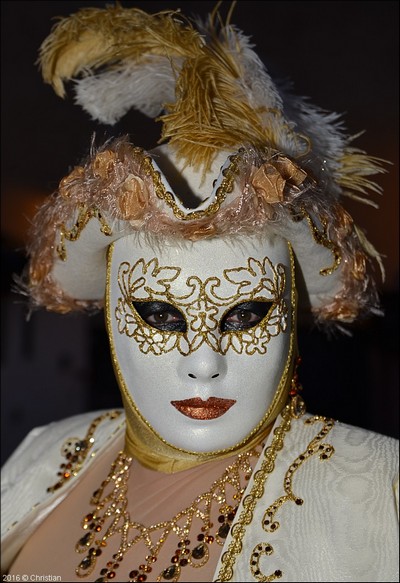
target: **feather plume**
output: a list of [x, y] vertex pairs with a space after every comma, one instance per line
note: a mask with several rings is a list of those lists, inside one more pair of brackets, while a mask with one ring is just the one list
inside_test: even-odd
[[[337, 179], [339, 184], [344, 188], [356, 191], [366, 196], [371, 192], [378, 194], [382, 193], [381, 187], [373, 181], [368, 178], [368, 176], [386, 172], [382, 164], [387, 162], [379, 158], [367, 155], [364, 151], [355, 148], [349, 147], [344, 150], [342, 157], [339, 160], [339, 167], [337, 173]], [[359, 196], [358, 200], [363, 200]]]
[[269, 228], [278, 230], [288, 216], [291, 227], [293, 214], [303, 209], [305, 213], [324, 220], [327, 230], [325, 238], [341, 255], [341, 290], [315, 312], [316, 319], [324, 323], [336, 321], [350, 322], [362, 314], [377, 313], [379, 302], [374, 281], [366, 272], [370, 258], [377, 261], [384, 277], [382, 258], [340, 204], [340, 198], [346, 196], [373, 206], [378, 206], [368, 196], [381, 193], [381, 189], [369, 176], [384, 172], [383, 161], [351, 146], [356, 136], [348, 136], [340, 115], [324, 111], [310, 104], [306, 98], [293, 95], [287, 84], [275, 84], [247, 37], [227, 20], [225, 25], [217, 12], [219, 4], [206, 22], [191, 22], [172, 10], [151, 15], [137, 9], [125, 9], [118, 5], [104, 9], [87, 8], [59, 21], [40, 48], [39, 62], [45, 82], [50, 83], [58, 95], [65, 96], [64, 82], [73, 80], [75, 84], [76, 102], [96, 120], [113, 124], [132, 107], [162, 122], [162, 141], [168, 142], [175, 156], [193, 169], [207, 172], [219, 152], [242, 149], [247, 152], [249, 168], [257, 168], [262, 162], [273, 163], [277, 156], [285, 157], [308, 177], [302, 188], [293, 189], [290, 197], [274, 205], [273, 220], [263, 206], [242, 197], [255, 195], [251, 190], [245, 194], [244, 183], [242, 195], [211, 218], [207, 217], [191, 225], [163, 221], [154, 207], [147, 215], [149, 230], [156, 224], [157, 232], [180, 232], [185, 238], [190, 230], [198, 232], [198, 237], [226, 234], [231, 228], [236, 232], [252, 231], [269, 221]]
[[248, 38], [230, 24], [220, 28], [213, 13], [207, 23], [196, 22], [198, 27], [206, 41], [201, 54], [185, 63], [176, 84], [176, 98], [174, 103], [166, 105], [166, 114], [160, 117], [163, 124], [162, 140], [167, 140], [188, 163], [196, 168], [204, 164], [204, 171], [208, 170], [217, 152], [223, 149], [233, 149], [244, 144], [251, 144], [255, 147], [261, 148], [267, 144], [272, 148], [279, 149], [280, 135], [289, 135], [295, 145], [289, 153], [294, 156], [299, 155], [304, 147], [304, 140], [295, 135], [288, 122], [282, 114], [282, 101], [278, 91], [268, 74], [263, 64], [252, 49]]
[[303, 161], [304, 167], [325, 184], [326, 195], [336, 201], [342, 194], [375, 206], [367, 197], [368, 191], [379, 193], [379, 187], [367, 177], [383, 171], [382, 161], [350, 146], [352, 139], [346, 135], [339, 114], [325, 112], [308, 103], [306, 99], [291, 95], [287, 88], [275, 85], [248, 38], [233, 25], [222, 23], [216, 9], [205, 22], [191, 23], [175, 11], [164, 11], [152, 15], [135, 8], [123, 8], [117, 4], [103, 9], [87, 8], [59, 21], [40, 48], [39, 61], [44, 80], [61, 96], [65, 96], [64, 81], [74, 79], [76, 84], [76, 102], [96, 120], [113, 125], [132, 107], [151, 117], [158, 116], [163, 125], [161, 141], [168, 141], [187, 165], [207, 172], [218, 152], [249, 144], [256, 148], [268, 147]]
[[[114, 124], [133, 108], [153, 119], [162, 112], [165, 102], [173, 101], [175, 93], [175, 78], [170, 61], [157, 55], [150, 55], [144, 63], [125, 62], [118, 68], [95, 75], [89, 75], [76, 82], [75, 91], [75, 102], [88, 112], [92, 118], [106, 124]], [[175, 59], [174, 64], [175, 71], [179, 70], [183, 59]]]
[[203, 42], [198, 32], [189, 24], [183, 21], [178, 12], [166, 11], [151, 15], [135, 8], [125, 9], [117, 4], [104, 9], [86, 8], [58, 21], [50, 34], [41, 45], [38, 60], [44, 81], [52, 85], [56, 93], [61, 97], [65, 96], [64, 82], [82, 74], [86, 75], [103, 66], [115, 68], [124, 60], [141, 62], [151, 55], [156, 55], [170, 59], [174, 57], [189, 57], [197, 54]]
[[354, 225], [357, 236], [361, 245], [364, 250], [371, 258], [375, 259], [379, 266], [381, 273], [382, 281], [385, 282], [385, 270], [382, 259], [383, 256], [376, 249], [370, 242], [366, 237], [365, 233], [356, 225]]

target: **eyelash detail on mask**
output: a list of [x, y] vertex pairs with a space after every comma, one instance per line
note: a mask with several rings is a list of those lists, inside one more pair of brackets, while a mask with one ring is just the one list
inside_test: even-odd
[[[273, 306], [273, 302], [264, 300], [260, 301], [256, 299], [250, 302], [243, 302], [236, 305], [225, 313], [220, 320], [220, 332], [225, 333], [231, 331], [239, 332], [240, 331], [247, 330], [256, 326], [261, 323], [268, 314]], [[228, 320], [236, 313], [241, 313], [247, 316], [253, 315], [255, 318], [252, 320], [233, 322]]]
[[[184, 315], [171, 304], [164, 302], [143, 301], [139, 302], [131, 301], [133, 307], [147, 324], [156, 329], [163, 331], [172, 331], [184, 333], [187, 331], [186, 321]], [[256, 301], [250, 302], [245, 302], [238, 304], [226, 312], [220, 320], [219, 328], [222, 334], [231, 331], [236, 332], [252, 328], [260, 323], [271, 309], [272, 302], [260, 301]], [[237, 322], [232, 318], [237, 315]]]
[[[132, 301], [131, 303], [133, 307], [138, 313], [144, 322], [145, 322], [153, 328], [163, 331], [172, 331], [184, 333], [187, 331], [187, 325], [183, 314], [169, 303], [157, 301], [140, 301], [142, 302]], [[162, 315], [168, 315], [171, 319], [167, 321], [161, 318]], [[157, 320], [157, 316], [161, 316], [158, 322]], [[154, 322], [149, 321], [153, 317]]]
[[[128, 262], [121, 262], [118, 271], [118, 283], [121, 295], [118, 299], [115, 311], [119, 332], [133, 338], [137, 343], [141, 352], [157, 355], [167, 353], [176, 348], [183, 356], [192, 353], [205, 343], [215, 351], [224, 354], [230, 349], [240, 354], [265, 354], [271, 338], [286, 330], [288, 318], [288, 306], [283, 296], [286, 285], [285, 267], [281, 264], [274, 265], [266, 256], [262, 261], [251, 258], [247, 260], [247, 266], [224, 270], [221, 278], [215, 276], [202, 280], [196, 276], [191, 276], [186, 279], [187, 294], [177, 295], [171, 289], [171, 284], [181, 275], [181, 269], [177, 267], [159, 265], [158, 259], [154, 258], [147, 262], [142, 257], [133, 266]], [[156, 327], [146, 322], [151, 310], [150, 302], [157, 302], [161, 308], [171, 303], [173, 310], [185, 320], [185, 330], [181, 325], [171, 328], [167, 323]], [[236, 326], [222, 330], [229, 314], [236, 310], [249, 310], [249, 305], [260, 312], [261, 319], [252, 326], [243, 328]], [[221, 279], [229, 292], [221, 295]], [[225, 306], [227, 310], [220, 319], [219, 314]], [[268, 304], [268, 308], [256, 306], [262, 303]]]

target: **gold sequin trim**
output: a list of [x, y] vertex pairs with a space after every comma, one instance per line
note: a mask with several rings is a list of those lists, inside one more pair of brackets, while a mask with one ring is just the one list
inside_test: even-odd
[[338, 245], [328, 238], [327, 231], [328, 222], [326, 218], [320, 216], [319, 218], [322, 226], [322, 230], [319, 230], [309, 213], [306, 211], [304, 206], [301, 206], [299, 213], [293, 214], [292, 212], [293, 220], [300, 221], [306, 218], [310, 228], [314, 241], [328, 249], [332, 252], [334, 259], [333, 263], [330, 267], [322, 268], [319, 273], [323, 276], [331, 275], [339, 266], [342, 260], [342, 255]]
[[236, 154], [231, 156], [229, 166], [222, 171], [223, 177], [221, 184], [216, 191], [215, 200], [204, 210], [193, 211], [188, 213], [183, 211], [177, 204], [173, 194], [167, 191], [162, 181], [160, 172], [155, 169], [152, 164], [152, 160], [150, 156], [143, 157], [145, 175], [151, 176], [157, 197], [164, 201], [172, 210], [174, 214], [178, 219], [186, 221], [212, 216], [219, 210], [222, 203], [228, 194], [233, 191], [234, 181], [239, 172], [239, 161], [242, 151], [240, 151]]
[[117, 418], [121, 415], [121, 411], [111, 411], [95, 418], [89, 427], [85, 437], [83, 439], [75, 437], [68, 438], [63, 444], [61, 448], [61, 453], [65, 460], [61, 465], [58, 473], [59, 479], [54, 485], [47, 488], [47, 492], [53, 492], [62, 487], [64, 483], [72, 477], [77, 475], [94, 444], [94, 434], [100, 423], [107, 419], [112, 420]]
[[57, 247], [56, 250], [59, 257], [62, 261], [66, 261], [67, 255], [65, 245], [65, 240], [76, 241], [79, 237], [82, 231], [91, 218], [95, 217], [100, 222], [101, 226], [100, 231], [107, 236], [111, 236], [112, 232], [111, 228], [104, 219], [99, 209], [93, 208], [88, 209], [86, 205], [81, 204], [79, 207], [78, 217], [74, 226], [69, 231], [63, 222], [60, 226], [60, 242]]

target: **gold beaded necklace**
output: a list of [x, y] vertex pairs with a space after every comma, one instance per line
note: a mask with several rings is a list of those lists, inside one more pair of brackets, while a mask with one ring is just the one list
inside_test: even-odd
[[[177, 540], [176, 550], [169, 564], [162, 567], [155, 581], [179, 581], [182, 568], [187, 567], [200, 568], [209, 561], [209, 545], [215, 542], [222, 547], [227, 536], [239, 505], [253, 471], [253, 466], [264, 448], [264, 444], [260, 444], [247, 452], [238, 454], [234, 462], [225, 469], [221, 477], [214, 481], [209, 489], [195, 498], [191, 505], [177, 513], [171, 520], [161, 522], [147, 527], [140, 523], [131, 521], [128, 509], [128, 483], [133, 457], [121, 451], [111, 466], [109, 474], [92, 496], [90, 502], [95, 508], [84, 517], [81, 524], [85, 533], [76, 544], [75, 549], [77, 553], [87, 553], [75, 570], [78, 577], [84, 578], [92, 573], [110, 538], [115, 535], [120, 535], [120, 544], [118, 550], [100, 571], [96, 582], [108, 583], [116, 577], [116, 572], [128, 551], [137, 543], [143, 542], [147, 550], [144, 561], [129, 572], [129, 582], [134, 583], [145, 582], [153, 570], [159, 554], [167, 539], [174, 536]], [[298, 380], [297, 367], [301, 360], [298, 356], [289, 394], [289, 400], [282, 414], [282, 425], [273, 431], [284, 434], [287, 419], [300, 417], [305, 411], [304, 401], [297, 393], [303, 389]], [[268, 447], [272, 471], [274, 467], [273, 461], [283, 444], [282, 439]], [[214, 526], [211, 521], [212, 510], [218, 505], [218, 525], [211, 535], [211, 530]], [[194, 544], [189, 538], [195, 529], [195, 521], [201, 525]], [[153, 543], [151, 534], [159, 532], [158, 539]], [[105, 416], [102, 416], [93, 423], [97, 424]]]
[[[102, 483], [100, 488], [94, 492], [90, 502], [94, 507], [93, 511], [86, 515], [82, 521], [82, 527], [86, 532], [78, 541], [75, 548], [77, 553], [87, 553], [76, 569], [77, 577], [88, 577], [95, 569], [99, 558], [103, 555], [108, 539], [115, 535], [120, 535], [120, 544], [118, 550], [100, 571], [99, 576], [95, 581], [108, 582], [115, 578], [121, 562], [132, 547], [141, 541], [148, 548], [144, 561], [129, 572], [129, 582], [143, 582], [147, 580], [149, 573], [153, 571], [162, 547], [168, 538], [175, 537], [177, 541], [176, 549], [169, 565], [163, 565], [155, 581], [179, 581], [183, 567], [200, 568], [208, 562], [210, 550], [208, 546], [215, 542], [222, 546], [228, 534], [238, 506], [252, 472], [251, 461], [258, 458], [262, 449], [261, 445], [245, 453], [239, 454], [233, 463], [226, 468], [221, 477], [214, 481], [209, 490], [197, 496], [191, 505], [177, 513], [171, 520], [161, 522], [147, 527], [140, 523], [132, 521], [128, 509], [128, 481], [133, 458], [122, 452], [118, 454], [107, 477]], [[211, 521], [211, 511], [218, 505], [218, 525], [214, 526]], [[197, 524], [199, 528], [198, 534], [193, 534]], [[194, 544], [188, 537], [195, 537]], [[151, 541], [156, 533], [156, 542]]]

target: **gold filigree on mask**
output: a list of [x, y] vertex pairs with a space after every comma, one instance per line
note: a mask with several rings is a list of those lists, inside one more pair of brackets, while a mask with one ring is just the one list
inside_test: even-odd
[[[249, 257], [246, 267], [238, 267], [224, 270], [221, 278], [213, 276], [203, 280], [196, 276], [190, 276], [185, 280], [186, 292], [180, 294], [172, 290], [173, 284], [181, 274], [181, 267], [160, 266], [157, 257], [147, 262], [142, 257], [132, 266], [126, 261], [121, 263], [118, 270], [118, 284], [122, 295], [118, 298], [115, 314], [118, 325], [118, 332], [134, 339], [137, 343], [141, 352], [156, 355], [164, 354], [176, 349], [184, 356], [192, 353], [205, 343], [215, 351], [225, 355], [230, 348], [239, 354], [265, 354], [271, 338], [286, 330], [289, 312], [287, 303], [283, 297], [286, 285], [285, 267], [281, 264], [275, 265], [266, 257], [261, 261]], [[133, 303], [138, 301], [157, 301], [168, 302], [181, 312], [186, 321], [186, 332], [159, 330], [146, 323], [135, 309]], [[250, 301], [264, 301], [271, 302], [271, 307], [265, 317], [256, 325], [244, 330], [232, 331], [221, 331], [220, 323], [226, 313], [238, 304]], [[220, 289], [223, 282], [225, 293]]]

